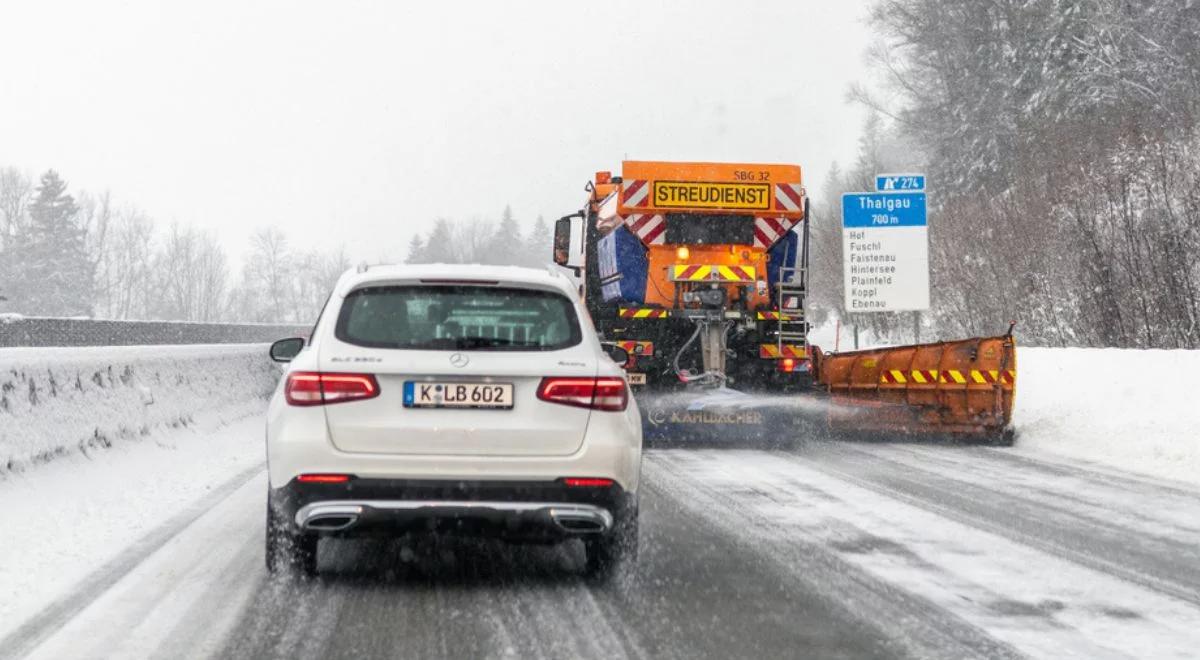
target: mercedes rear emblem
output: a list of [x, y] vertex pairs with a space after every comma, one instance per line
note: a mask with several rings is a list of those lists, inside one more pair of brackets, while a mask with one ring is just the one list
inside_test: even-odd
[[452, 366], [459, 368], [465, 367], [469, 362], [469, 358], [465, 355], [461, 353], [455, 353], [450, 356], [449, 360]]

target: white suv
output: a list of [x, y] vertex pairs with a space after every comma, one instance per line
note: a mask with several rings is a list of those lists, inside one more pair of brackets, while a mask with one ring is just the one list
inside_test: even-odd
[[308, 341], [288, 338], [272, 345], [272, 358], [291, 363], [270, 403], [267, 418], [268, 493], [266, 555], [270, 571], [290, 565], [306, 573], [316, 572], [316, 547], [321, 536], [394, 535], [425, 531], [494, 535], [520, 541], [584, 540], [588, 573], [604, 576], [636, 556], [642, 432], [640, 415], [620, 364], [622, 350], [603, 347], [568, 278], [554, 273], [523, 268], [441, 265], [385, 266], [348, 272], [340, 278]]

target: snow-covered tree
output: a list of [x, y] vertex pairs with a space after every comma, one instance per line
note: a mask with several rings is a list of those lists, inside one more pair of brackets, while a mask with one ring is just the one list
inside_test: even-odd
[[417, 233], [411, 237], [408, 247], [405, 263], [412, 264], [417, 264], [426, 262], [425, 252], [425, 244], [421, 235]]
[[522, 238], [520, 226], [514, 217], [510, 206], [505, 206], [500, 220], [493, 233], [485, 254], [481, 255], [484, 263], [519, 265], [523, 260], [523, 251]]
[[451, 263], [455, 262], [454, 249], [454, 236], [450, 221], [444, 218], [438, 218], [435, 223], [426, 241], [423, 255], [425, 263]]
[[542, 215], [538, 215], [530, 231], [524, 238], [521, 253], [521, 264], [533, 267], [540, 267], [551, 262], [551, 248], [553, 240], [552, 230]]
[[880, 37], [871, 54], [887, 78], [870, 95], [859, 88], [852, 94], [890, 119], [883, 128], [915, 144], [923, 154], [930, 187], [930, 241], [934, 318], [945, 334], [992, 333], [1018, 319], [1023, 339], [1037, 343], [1169, 347], [1200, 346], [1200, 86], [1200, 4], [1168, 0], [882, 0], [875, 2], [870, 18]]
[[49, 170], [42, 176], [35, 194], [28, 207], [28, 222], [14, 237], [4, 253], [6, 265], [7, 293], [10, 308], [25, 313], [52, 316], [86, 316], [92, 314], [92, 266], [87, 255], [84, 230], [78, 224], [79, 209], [73, 197], [66, 192], [68, 186], [54, 170]]

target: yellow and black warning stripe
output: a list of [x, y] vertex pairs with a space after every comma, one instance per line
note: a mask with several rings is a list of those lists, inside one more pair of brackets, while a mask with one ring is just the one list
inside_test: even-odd
[[794, 345], [760, 344], [759, 357], [763, 359], [797, 358], [802, 359], [807, 357], [806, 349], [804, 345]]
[[685, 264], [671, 266], [671, 281], [702, 281], [751, 283], [756, 280], [756, 268], [751, 266], [701, 265], [690, 265]]
[[757, 311], [757, 320], [764, 321], [793, 320], [798, 320], [803, 318], [803, 314], [799, 312], [765, 311]]
[[619, 318], [628, 319], [657, 319], [666, 318], [670, 315], [668, 310], [659, 308], [622, 308], [619, 308]]
[[1012, 369], [998, 370], [885, 370], [881, 372], [880, 383], [891, 384], [992, 384], [998, 383], [1007, 384], [1014, 384], [1016, 372]]

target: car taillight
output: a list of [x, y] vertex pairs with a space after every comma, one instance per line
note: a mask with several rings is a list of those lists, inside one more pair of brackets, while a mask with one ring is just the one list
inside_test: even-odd
[[344, 483], [349, 481], [350, 476], [346, 474], [337, 474], [323, 473], [313, 474], [309, 473], [300, 475], [296, 478], [298, 482], [307, 483]]
[[624, 379], [609, 377], [587, 378], [567, 378], [547, 377], [542, 380], [538, 392], [538, 398], [548, 402], [606, 411], [624, 411], [628, 403], [628, 392]]
[[563, 479], [564, 483], [568, 486], [573, 487], [608, 487], [613, 485], [613, 480], [606, 478], [578, 477], [568, 477]]
[[295, 372], [288, 375], [285, 387], [285, 396], [288, 403], [294, 406], [312, 406], [368, 399], [378, 396], [380, 389], [376, 378], [370, 374], [329, 373], [313, 372]]

